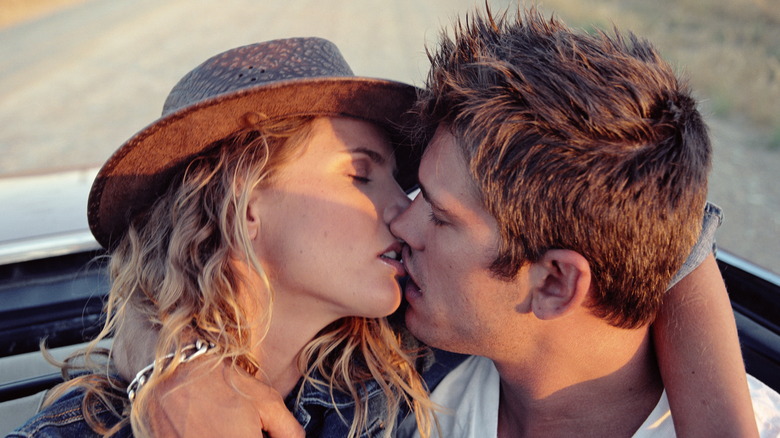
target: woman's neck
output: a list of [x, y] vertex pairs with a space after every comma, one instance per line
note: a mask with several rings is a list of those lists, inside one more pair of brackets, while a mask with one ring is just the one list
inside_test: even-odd
[[[277, 324], [272, 321], [268, 334], [262, 342], [256, 347], [254, 352], [260, 363], [259, 376], [264, 376], [272, 387], [273, 386], [284, 398], [291, 392], [301, 377], [301, 373], [298, 366], [298, 359], [301, 351], [306, 344], [313, 336], [302, 336], [301, 331], [287, 323]], [[279, 317], [275, 314], [274, 319], [278, 321]]]
[[[279, 299], [274, 302], [274, 306], [268, 332], [261, 342], [255, 344], [254, 352], [260, 363], [261, 367], [260, 373], [266, 377], [270, 385], [277, 389], [283, 397], [287, 396], [293, 389], [302, 376], [298, 364], [299, 356], [304, 347], [325, 327], [333, 321], [324, 317], [321, 311], [306, 312], [299, 303], [286, 303], [283, 299]], [[252, 333], [261, 333], [257, 329]]]
[[[269, 321], [261, 303], [262, 297], [259, 302], [256, 293], [240, 293], [241, 306], [247, 313], [247, 317], [252, 326], [250, 330], [252, 351], [260, 366], [257, 377], [263, 379], [285, 397], [292, 391], [301, 377], [298, 361], [301, 351], [321, 330], [337, 318], [326, 314], [321, 303], [314, 303], [298, 294], [293, 294], [280, 290], [275, 290], [275, 297]], [[248, 272], [248, 276], [252, 283], [246, 290], [256, 291], [265, 289], [265, 284], [259, 277]]]

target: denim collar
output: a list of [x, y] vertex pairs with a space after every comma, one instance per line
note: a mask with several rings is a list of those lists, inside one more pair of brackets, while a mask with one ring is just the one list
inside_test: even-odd
[[[322, 438], [342, 438], [346, 436], [354, 416], [356, 403], [352, 396], [340, 391], [334, 390], [332, 396], [327, 386], [314, 385], [301, 379], [285, 401], [288, 408], [303, 427], [308, 436]], [[361, 437], [377, 436], [382, 434], [384, 420], [387, 414], [387, 401], [378, 382], [371, 380], [364, 383], [359, 390], [359, 399], [361, 403], [367, 403], [367, 420], [366, 429], [360, 433]], [[423, 370], [423, 377], [429, 389], [434, 389], [445, 375], [469, 356], [432, 349], [433, 354], [424, 356], [424, 363], [417, 363], [418, 369]], [[409, 414], [408, 407], [402, 403], [398, 413], [398, 422]], [[312, 377], [318, 380], [323, 380], [319, 373], [313, 372]], [[297, 396], [303, 385], [300, 402], [296, 404]]]
[[[285, 402], [288, 408], [307, 433], [311, 432], [310, 428], [319, 427], [314, 424], [321, 424], [324, 419], [316, 416], [338, 416], [338, 412], [345, 415], [345, 420], [351, 423], [351, 416], [354, 412], [356, 402], [350, 394], [334, 389], [332, 395], [326, 386], [313, 384], [302, 378], [290, 394], [286, 397]], [[366, 400], [379, 396], [383, 396], [381, 387], [375, 380], [364, 382], [363, 387], [359, 389], [360, 400]], [[315, 371], [311, 376], [319, 380], [323, 380], [321, 375]], [[297, 398], [302, 385], [303, 387], [300, 399]], [[348, 423], [344, 425], [349, 427]]]

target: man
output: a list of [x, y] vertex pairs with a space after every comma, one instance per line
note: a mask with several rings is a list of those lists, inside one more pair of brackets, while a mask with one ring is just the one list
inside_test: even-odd
[[[674, 432], [649, 329], [659, 310], [666, 287], [696, 241], [705, 204], [711, 151], [707, 131], [689, 91], [648, 43], [631, 36], [577, 33], [555, 19], [546, 20], [534, 10], [509, 18], [472, 16], [457, 26], [451, 40], [444, 36], [433, 56], [426, 91], [417, 104], [423, 133], [435, 130], [419, 169], [421, 196], [391, 224], [392, 232], [407, 243], [403, 256], [410, 278], [405, 290], [407, 328], [424, 343], [445, 350], [474, 355], [449, 374], [432, 393], [432, 400], [451, 410], [438, 416], [442, 436], [516, 437], [531, 436], [673, 436]], [[780, 398], [774, 399], [774, 420], [777, 427]], [[751, 382], [774, 397], [771, 390]]]

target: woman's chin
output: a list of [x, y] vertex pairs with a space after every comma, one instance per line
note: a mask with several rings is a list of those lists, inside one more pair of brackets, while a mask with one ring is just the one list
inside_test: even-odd
[[400, 287], [395, 282], [395, 287], [389, 290], [384, 294], [365, 299], [372, 304], [370, 309], [365, 309], [361, 316], [368, 318], [381, 318], [389, 316], [393, 313], [400, 307], [402, 296]]

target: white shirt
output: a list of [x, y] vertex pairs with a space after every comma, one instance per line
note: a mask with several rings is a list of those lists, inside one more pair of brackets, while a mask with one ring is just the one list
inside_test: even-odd
[[[481, 357], [474, 356], [467, 359], [445, 377], [431, 394], [431, 399], [436, 403], [447, 408], [448, 412], [437, 413], [437, 417], [440, 427], [441, 437], [453, 438], [460, 437], [471, 437], [488, 438], [497, 436], [500, 385], [499, 374], [491, 360]], [[764, 438], [780, 438], [780, 394], [751, 376], [747, 376], [760, 436]], [[636, 438], [672, 438], [676, 436], [667, 397], [664, 391], [657, 405], [642, 425], [632, 437]], [[402, 438], [419, 438], [414, 417], [410, 415], [399, 427], [397, 437]]]

